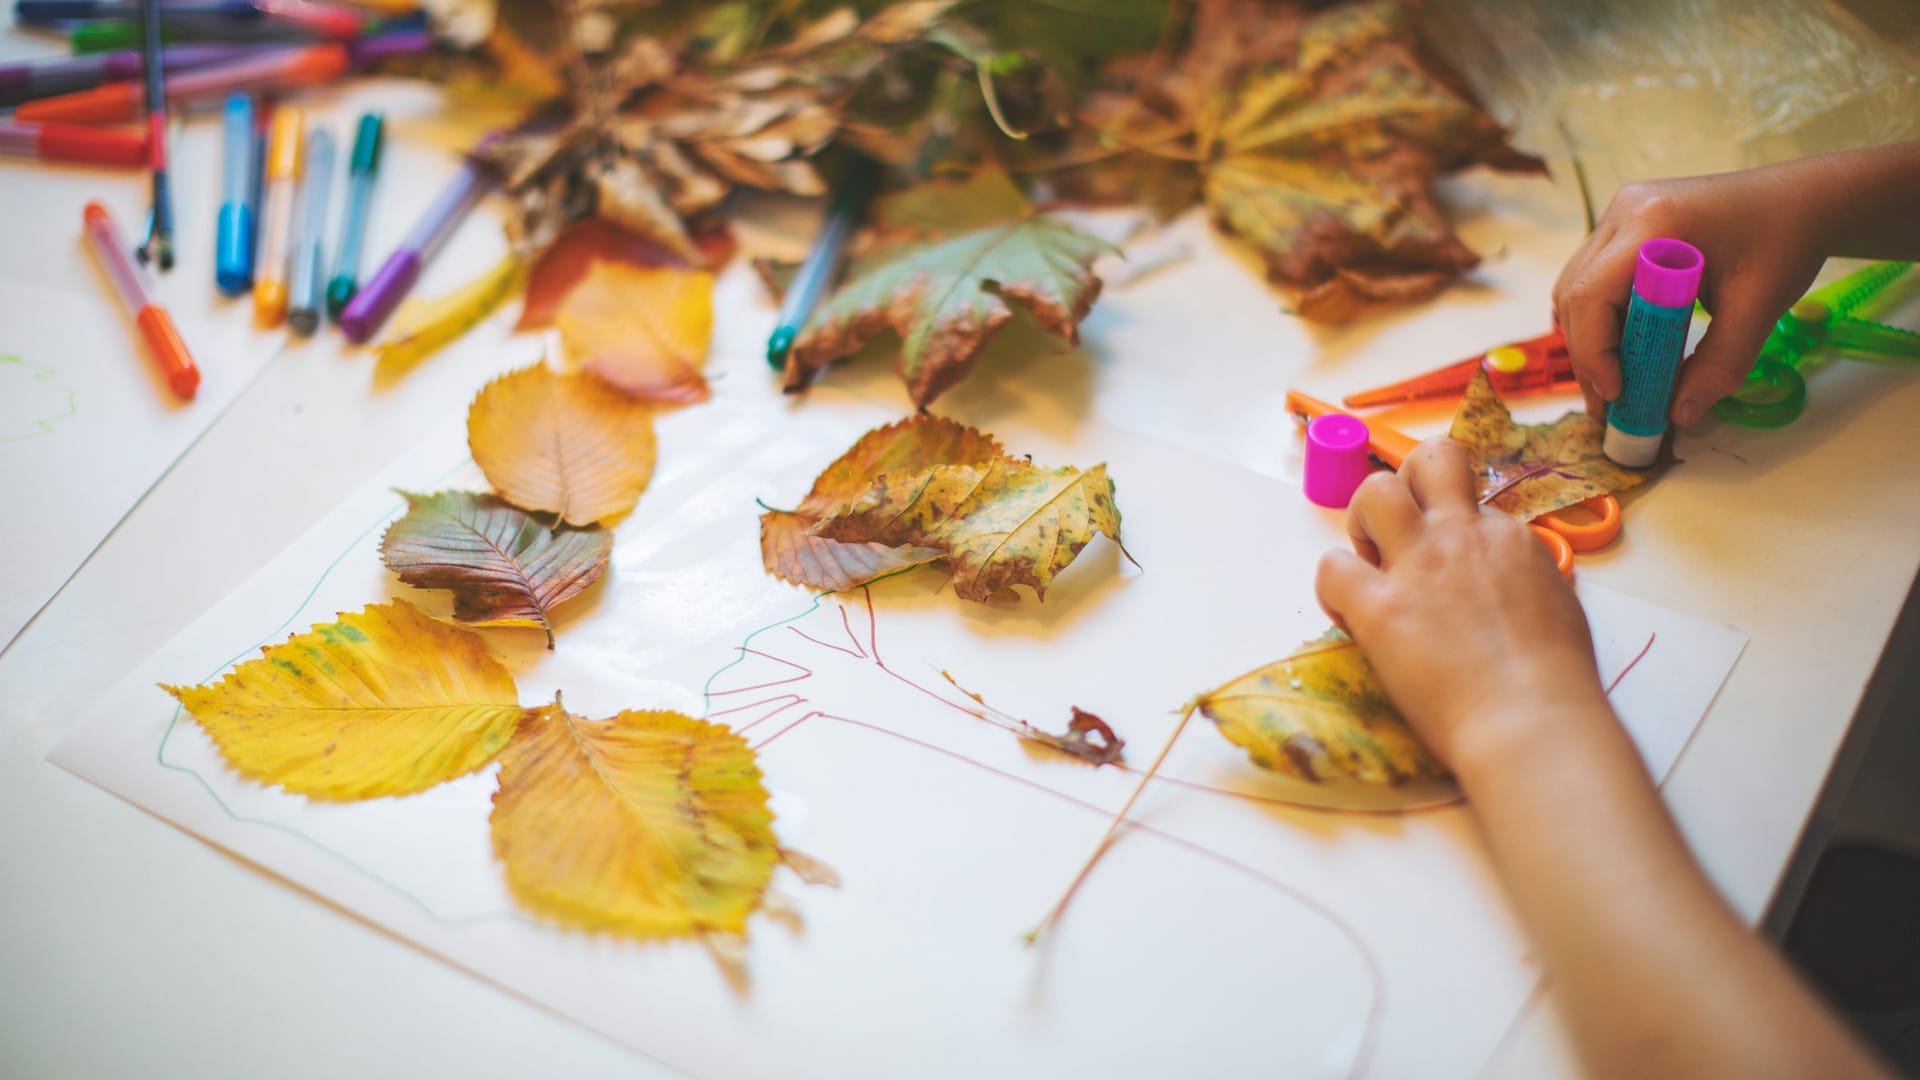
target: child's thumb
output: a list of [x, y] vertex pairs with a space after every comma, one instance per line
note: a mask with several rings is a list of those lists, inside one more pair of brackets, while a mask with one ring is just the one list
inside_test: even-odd
[[1682, 367], [1672, 413], [1674, 422], [1683, 427], [1697, 422], [1717, 401], [1740, 388], [1753, 367], [1777, 314], [1750, 298], [1725, 297], [1698, 346]]

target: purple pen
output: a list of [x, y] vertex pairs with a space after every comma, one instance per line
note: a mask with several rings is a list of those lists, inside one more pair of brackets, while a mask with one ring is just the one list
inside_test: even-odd
[[[140, 78], [144, 69], [140, 50], [120, 51], [35, 62], [26, 62], [0, 65], [0, 109], [45, 97], [87, 89], [107, 82]], [[173, 45], [163, 50], [162, 65], [164, 71], [182, 71], [235, 59], [249, 51], [250, 46], [218, 43]]]
[[337, 322], [347, 340], [362, 345], [372, 337], [414, 285], [426, 261], [431, 258], [488, 186], [490, 179], [479, 164], [469, 158], [455, 179], [445, 188], [412, 231], [341, 312]]

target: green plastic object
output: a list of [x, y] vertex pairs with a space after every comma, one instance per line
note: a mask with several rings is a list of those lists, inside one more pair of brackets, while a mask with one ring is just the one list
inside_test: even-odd
[[1806, 401], [1805, 371], [1816, 361], [1836, 353], [1876, 359], [1920, 360], [1920, 333], [1866, 319], [1867, 311], [1915, 266], [1910, 262], [1875, 262], [1810, 293], [1782, 316], [1768, 337], [1745, 386], [1715, 405], [1716, 414], [1731, 422], [1752, 428], [1777, 428], [1792, 422], [1805, 410]]

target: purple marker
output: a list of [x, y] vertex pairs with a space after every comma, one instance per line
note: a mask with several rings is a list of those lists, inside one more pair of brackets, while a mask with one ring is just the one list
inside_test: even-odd
[[[139, 50], [118, 51], [39, 62], [26, 62], [0, 65], [0, 108], [12, 107], [27, 101], [86, 89], [108, 82], [140, 78], [145, 68]], [[250, 50], [246, 45], [212, 43], [174, 45], [163, 50], [162, 71], [181, 71], [235, 59]]]
[[346, 338], [357, 345], [367, 342], [411, 290], [427, 260], [431, 258], [488, 186], [489, 178], [478, 163], [469, 158], [455, 179], [445, 188], [413, 230], [341, 312], [337, 322]]

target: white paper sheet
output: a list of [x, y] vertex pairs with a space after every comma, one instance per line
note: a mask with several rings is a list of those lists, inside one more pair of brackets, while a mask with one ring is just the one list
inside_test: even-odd
[[207, 321], [173, 316], [203, 375], [196, 399], [183, 403], [172, 395], [148, 355], [136, 327], [110, 299], [10, 282], [0, 289], [0, 486], [6, 508], [0, 512], [0, 650], [4, 648], [55, 593], [144, 494], [247, 385], [271, 356], [241, 319]]
[[[1133, 785], [1134, 774], [1047, 757], [985, 718], [954, 682], [999, 710], [1058, 731], [1075, 704], [1105, 717], [1129, 742], [1129, 762], [1145, 764], [1188, 698], [1284, 653], [1326, 626], [1310, 592], [1313, 559], [1343, 538], [1338, 515], [1308, 506], [1296, 487], [1141, 438], [1084, 426], [1064, 433], [995, 432], [1044, 463], [1110, 462], [1135, 567], [1097, 540], [1039, 602], [961, 603], [931, 570], [819, 601], [760, 570], [755, 499], [788, 506], [858, 433], [897, 414], [824, 390], [796, 411], [730, 397], [723, 381], [716, 402], [662, 420], [660, 475], [618, 532], [609, 577], [560, 618], [558, 650], [547, 654], [538, 632], [488, 632], [530, 704], [564, 690], [569, 709], [596, 717], [624, 708], [677, 708], [735, 725], [760, 747], [782, 843], [836, 867], [842, 888], [807, 887], [783, 869], [775, 886], [794, 919], [756, 916], [741, 977], [693, 943], [635, 945], [549, 928], [514, 912], [490, 853], [487, 823], [493, 768], [411, 798], [325, 806], [238, 779], [154, 683], [207, 681], [263, 644], [396, 594], [445, 614], [445, 596], [400, 587], [378, 564], [377, 537], [401, 507], [389, 488], [481, 487], [453, 421], [135, 671], [53, 755], [62, 766], [473, 971], [696, 1076], [1068, 1075], [1469, 1076], [1485, 1062], [1538, 976], [1465, 810], [1405, 797], [1383, 812], [1336, 811], [1292, 801], [1321, 794], [1263, 773], [1197, 719], [1056, 932], [1039, 949], [1022, 945]], [[1666, 773], [1745, 643], [1739, 634], [1604, 590], [1582, 590], [1609, 680], [1645, 651], [1613, 698], [1657, 776]]]

